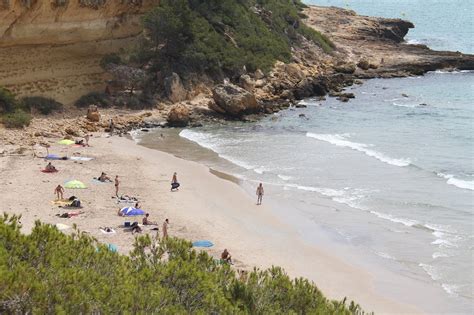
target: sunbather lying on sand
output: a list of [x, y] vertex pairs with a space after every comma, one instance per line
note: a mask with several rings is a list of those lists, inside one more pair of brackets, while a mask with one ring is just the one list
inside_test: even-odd
[[63, 218], [70, 218], [76, 216], [77, 216], [84, 213], [83, 211], [73, 211], [71, 212], [66, 212], [62, 214], [56, 214], [56, 216]]
[[131, 226], [131, 230], [132, 234], [139, 233], [143, 232], [142, 231], [141, 227], [138, 224], [138, 222], [134, 222]]
[[143, 225], [158, 225], [158, 223], [154, 222], [149, 220], [149, 213], [146, 213], [146, 214], [142, 221]]

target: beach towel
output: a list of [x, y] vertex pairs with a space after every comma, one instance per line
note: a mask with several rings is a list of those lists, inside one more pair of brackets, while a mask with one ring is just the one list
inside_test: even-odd
[[92, 183], [97, 184], [104, 184], [111, 183], [111, 181], [107, 181], [103, 182], [97, 179], [98, 178], [93, 178], [91, 181]]
[[212, 247], [214, 245], [211, 241], [205, 240], [198, 240], [200, 241], [196, 241], [192, 243], [193, 247]]
[[65, 230], [70, 228], [70, 226], [64, 224], [58, 223], [55, 225], [58, 230]]
[[114, 234], [117, 232], [113, 229], [109, 228], [109, 231], [108, 231], [105, 229], [101, 228], [100, 231], [104, 234]]
[[109, 250], [113, 252], [117, 252], [118, 250], [117, 246], [113, 244], [108, 244], [107, 246]]
[[89, 157], [82, 157], [72, 156], [70, 159], [74, 161], [90, 161], [94, 159], [95, 158]]
[[46, 173], [55, 173], [59, 171], [57, 170], [52, 170], [42, 169], [41, 172]]
[[50, 154], [46, 156], [45, 159], [48, 160], [61, 160], [62, 158], [57, 155], [53, 154]]

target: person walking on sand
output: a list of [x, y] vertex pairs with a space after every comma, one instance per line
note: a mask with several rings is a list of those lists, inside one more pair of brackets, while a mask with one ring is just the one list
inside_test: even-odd
[[261, 205], [262, 204], [262, 200], [264, 193], [264, 189], [262, 184], [261, 182], [257, 188], [256, 192], [257, 198], [257, 205]]
[[168, 231], [169, 221], [170, 220], [166, 219], [165, 220], [163, 223], [162, 229], [163, 233], [163, 238], [167, 238], [168, 236]]
[[114, 132], [115, 126], [113, 119], [110, 119], [109, 128], [110, 135], [112, 136]]
[[119, 180], [118, 175], [116, 175], [115, 180], [115, 191], [116, 197], [118, 197], [118, 193], [120, 181]]
[[180, 183], [179, 185], [177, 178], [177, 174], [175, 171], [172, 178], [171, 187], [171, 191], [175, 190], [179, 190]]
[[56, 194], [57, 198], [57, 200], [61, 200], [65, 197], [63, 197], [64, 189], [61, 185], [58, 185], [55, 189], [54, 193]]
[[90, 135], [88, 134], [87, 133], [84, 137], [85, 142], [85, 146], [89, 147], [90, 146], [89, 143]]

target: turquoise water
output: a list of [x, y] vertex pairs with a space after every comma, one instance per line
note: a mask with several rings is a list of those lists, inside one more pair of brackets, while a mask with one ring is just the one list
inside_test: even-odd
[[425, 44], [433, 49], [440, 50], [447, 50], [460, 51], [466, 53], [474, 53], [474, 1], [470, 0], [306, 0], [304, 3], [325, 6], [337, 6], [353, 10], [362, 15], [376, 16], [392, 18], [399, 18], [411, 21], [415, 24], [415, 28], [410, 31], [407, 37], [408, 42]]
[[[304, 100], [305, 108], [286, 110], [253, 124], [235, 123], [180, 131], [180, 138], [184, 145], [176, 151], [182, 157], [199, 160], [211, 166], [238, 176], [251, 191], [257, 182], [263, 182], [267, 192], [266, 201], [276, 206], [278, 214], [298, 230], [302, 238], [319, 246], [326, 246], [357, 263], [373, 266], [397, 276], [378, 279], [387, 290], [406, 292], [395, 296], [404, 302], [412, 303], [428, 313], [473, 313], [474, 199], [474, 72], [437, 72], [420, 77], [394, 79], [377, 79], [366, 81], [363, 85], [347, 88], [357, 96], [347, 104], [331, 98], [322, 102], [311, 99]], [[338, 1], [309, 1], [321, 5], [337, 5], [351, 8], [361, 14], [404, 18], [414, 22], [417, 27], [407, 35], [409, 40], [426, 44], [435, 49], [473, 52], [473, 1], [406, 1], [370, 0]], [[413, 293], [412, 285], [423, 285], [428, 289]], [[154, 142], [156, 134], [144, 135], [143, 141]]]

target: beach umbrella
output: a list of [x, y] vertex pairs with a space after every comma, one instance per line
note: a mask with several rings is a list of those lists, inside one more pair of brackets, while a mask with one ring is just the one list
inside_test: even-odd
[[85, 184], [80, 181], [76, 180], [70, 180], [72, 181], [68, 181], [65, 185], [65, 188], [74, 189], [85, 189], [87, 188]]
[[144, 215], [145, 213], [142, 209], [138, 209], [133, 207], [125, 207], [120, 210], [120, 212], [125, 216], [131, 216]]
[[75, 142], [71, 140], [67, 139], [62, 139], [64, 140], [61, 140], [57, 143], [59, 144], [66, 145], [70, 145], [75, 144]]

